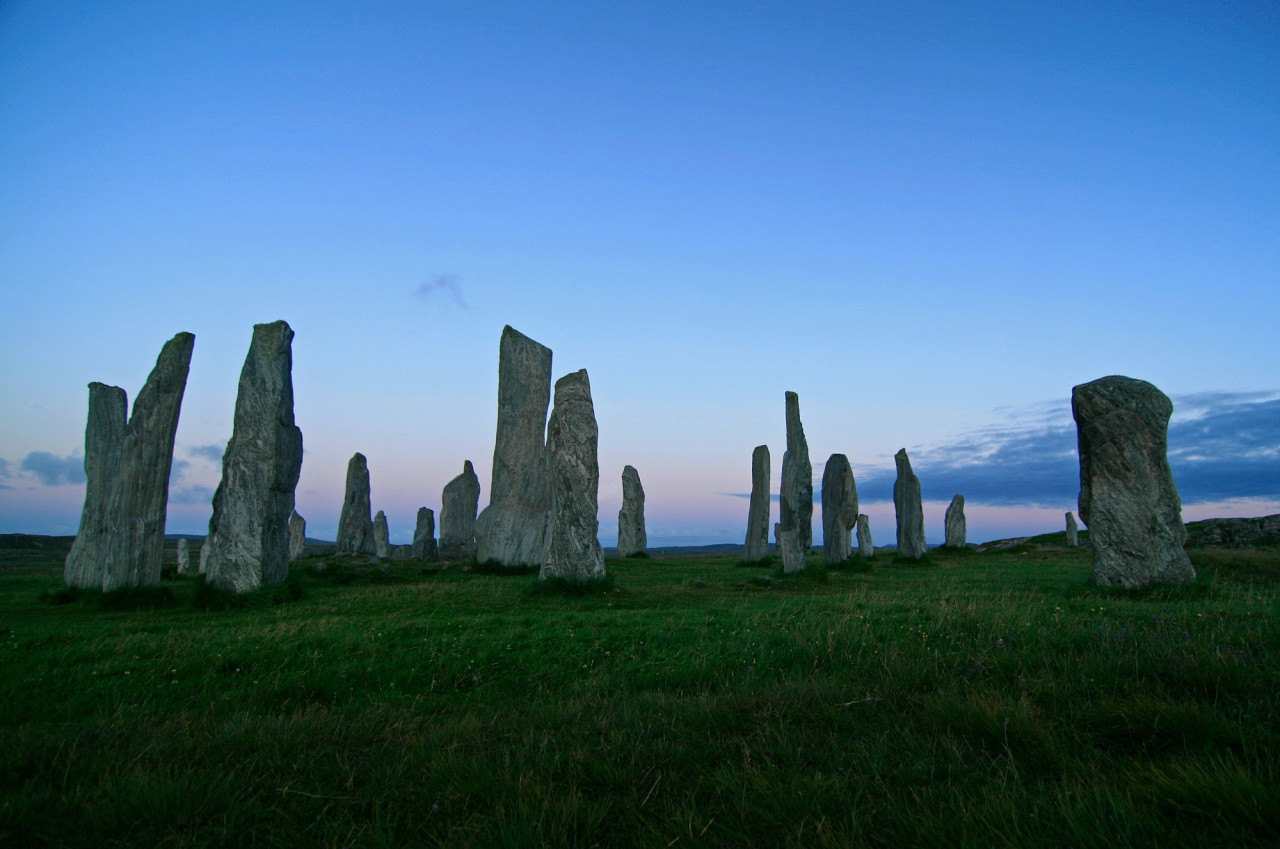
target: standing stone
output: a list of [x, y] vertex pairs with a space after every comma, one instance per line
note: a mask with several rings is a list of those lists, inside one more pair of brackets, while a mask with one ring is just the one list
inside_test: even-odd
[[375, 549], [375, 555], [380, 558], [390, 558], [389, 532], [387, 521], [384, 511], [379, 510], [373, 521], [373, 534]]
[[965, 501], [963, 495], [956, 494], [945, 512], [944, 520], [945, 528], [945, 539], [944, 546], [952, 548], [965, 548], [967, 541], [967, 530], [964, 509]]
[[165, 344], [149, 377], [135, 400], [122, 444], [120, 464], [108, 505], [106, 525], [110, 530], [103, 558], [103, 591], [158, 586], [164, 558], [164, 533], [174, 441], [195, 338], [193, 334], [182, 331]]
[[551, 502], [548, 523], [546, 551], [539, 576], [542, 580], [556, 578], [579, 583], [605, 578], [603, 553], [598, 538], [598, 431], [587, 372], [583, 369], [560, 378], [555, 385], [555, 403], [547, 431], [547, 452]]
[[306, 546], [306, 521], [295, 509], [291, 514], [288, 525], [289, 533], [289, 561], [297, 560], [305, 556]]
[[647, 543], [644, 515], [644, 506], [645, 496], [638, 472], [633, 466], [625, 465], [622, 473], [623, 495], [622, 506], [618, 516], [618, 551], [620, 557], [629, 557], [646, 551]]
[[1180, 514], [1180, 499], [1167, 459], [1167, 426], [1173, 408], [1169, 398], [1148, 382], [1121, 376], [1110, 376], [1072, 388], [1072, 412], [1077, 424], [1080, 471], [1079, 516], [1090, 530], [1095, 580], [1100, 585], [1140, 588], [1155, 582], [1191, 582], [1196, 574], [1183, 548], [1186, 533]]
[[375, 550], [371, 512], [370, 479], [365, 456], [357, 451], [348, 463], [344, 503], [340, 514], [336, 544], [337, 553], [374, 554]]
[[68, 586], [78, 588], [101, 588], [103, 584], [103, 565], [108, 537], [112, 530], [108, 520], [108, 504], [118, 474], [127, 421], [127, 396], [125, 390], [93, 381], [89, 386], [89, 402], [85, 438], [86, 493], [78, 532], [65, 562], [64, 579]]
[[808, 447], [800, 417], [797, 393], [785, 392], [787, 449], [783, 457], [780, 502], [780, 517], [783, 530], [795, 529], [801, 550], [806, 553], [812, 548], [812, 523], [813, 501], [812, 467], [809, 457]]
[[768, 556], [769, 543], [770, 493], [770, 453], [767, 445], [759, 445], [752, 452], [752, 485], [748, 518], [748, 525], [745, 543], [744, 562], [751, 563], [760, 562]]
[[859, 548], [859, 557], [871, 559], [874, 555], [874, 548], [871, 534], [869, 526], [869, 517], [865, 514], [859, 514], [857, 521], [857, 537]]
[[195, 574], [197, 570], [193, 565], [189, 549], [189, 541], [184, 537], [178, 539], [177, 544], [177, 573], [182, 575]]
[[447, 561], [471, 559], [475, 554], [475, 539], [478, 503], [480, 494], [480, 484], [470, 460], [465, 460], [463, 472], [447, 483], [443, 489], [440, 522], [440, 557]]
[[206, 581], [227, 592], [242, 593], [283, 582], [288, 579], [290, 554], [290, 520], [303, 457], [303, 435], [294, 420], [291, 343], [295, 334], [285, 321], [254, 325], [251, 345], [240, 375], [234, 418], [233, 433], [223, 455], [222, 479], [215, 493], [207, 540], [213, 544], [206, 563]]
[[912, 471], [908, 455], [904, 447], [895, 456], [897, 475], [894, 487], [894, 500], [897, 525], [897, 553], [900, 558], [918, 560], [926, 554], [926, 548], [923, 517], [921, 484], [918, 478]]
[[430, 508], [420, 507], [417, 513], [415, 530], [411, 550], [412, 559], [427, 561], [435, 561], [440, 557], [435, 536], [435, 524], [434, 513]]
[[1066, 539], [1068, 547], [1078, 547], [1078, 526], [1075, 517], [1071, 511], [1067, 511], [1065, 515], [1066, 525]]
[[207, 573], [207, 569], [209, 556], [212, 550], [207, 535], [205, 539], [202, 543], [200, 551], [198, 572], [202, 575]]
[[850, 534], [856, 524], [858, 515], [858, 501], [855, 478], [846, 455], [836, 453], [830, 456], [824, 469], [822, 484], [823, 549], [825, 563], [835, 565], [847, 561], [850, 556]]
[[544, 441], [550, 395], [552, 351], [507, 326], [503, 330], [500, 347], [497, 427], [490, 490], [490, 502], [475, 521], [476, 559], [482, 563], [493, 561], [505, 566], [529, 566], [543, 562], [550, 496], [548, 486], [547, 454]]
[[805, 553], [801, 546], [799, 535], [796, 529], [779, 530], [778, 543], [778, 548], [782, 561], [783, 574], [793, 574], [801, 571], [806, 567]]

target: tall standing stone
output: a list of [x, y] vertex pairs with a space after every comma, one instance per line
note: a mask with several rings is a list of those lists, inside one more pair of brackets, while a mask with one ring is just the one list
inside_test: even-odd
[[797, 542], [803, 552], [807, 553], [812, 547], [813, 477], [808, 447], [800, 417], [797, 394], [789, 391], [785, 393], [787, 449], [783, 457], [780, 502], [780, 517], [782, 530], [796, 529], [797, 533]]
[[966, 519], [964, 510], [965, 502], [963, 495], [956, 494], [946, 510], [944, 518], [945, 532], [944, 546], [952, 548], [964, 548], [967, 543], [967, 532]]
[[769, 550], [770, 489], [770, 453], [767, 445], [759, 445], [752, 452], [752, 485], [748, 518], [748, 525], [744, 549], [744, 562], [751, 563], [760, 562], [768, 556]]
[[389, 540], [389, 531], [386, 516], [380, 509], [373, 519], [373, 532], [375, 555], [380, 558], [387, 558], [391, 556]]
[[478, 515], [474, 528], [477, 560], [482, 563], [492, 561], [507, 566], [528, 566], [541, 563], [544, 555], [549, 503], [547, 456], [544, 439], [549, 405], [552, 351], [506, 325], [501, 336], [499, 366], [498, 411], [489, 505]]
[[618, 516], [618, 552], [620, 557], [629, 557], [647, 550], [647, 538], [644, 515], [645, 496], [638, 472], [633, 466], [625, 465], [622, 475], [623, 497], [621, 509]]
[[295, 509], [291, 514], [289, 521], [289, 561], [297, 560], [305, 556], [306, 546], [306, 521]]
[[475, 539], [478, 503], [480, 494], [480, 484], [471, 461], [465, 460], [462, 472], [446, 484], [443, 490], [440, 521], [440, 557], [448, 561], [469, 559], [475, 555]]
[[927, 550], [926, 546], [923, 517], [921, 485], [919, 479], [912, 471], [908, 455], [904, 447], [895, 456], [897, 475], [894, 487], [894, 500], [897, 525], [897, 553], [900, 558], [917, 560], [923, 557]]
[[796, 529], [779, 530], [777, 541], [777, 546], [782, 562], [782, 567], [784, 574], [792, 574], [802, 571], [806, 565], [806, 557]]
[[1065, 512], [1066, 530], [1066, 542], [1069, 547], [1078, 547], [1078, 526], [1075, 517], [1071, 511]]
[[420, 507], [417, 513], [415, 529], [410, 554], [414, 559], [426, 561], [436, 561], [439, 557], [439, 552], [435, 535], [435, 522], [434, 513], [430, 508]]
[[358, 452], [349, 461], [346, 479], [346, 488], [342, 510], [340, 514], [336, 544], [336, 551], [340, 553], [375, 554], [371, 508], [370, 478], [365, 455]]
[[190, 553], [188, 540], [184, 537], [180, 537], [177, 542], [177, 573], [183, 575], [195, 574], [197, 570], [193, 565]]
[[1180, 499], [1167, 459], [1167, 426], [1173, 407], [1168, 397], [1150, 383], [1122, 376], [1110, 376], [1072, 388], [1072, 410], [1077, 425], [1081, 486], [1079, 496], [1079, 515], [1090, 531], [1095, 579], [1099, 584], [1139, 589], [1154, 582], [1191, 582], [1196, 574], [1183, 548], [1186, 532], [1181, 518]]
[[78, 532], [65, 562], [64, 578], [68, 587], [101, 589], [103, 583], [103, 565], [108, 537], [112, 530], [108, 520], [108, 507], [113, 487], [118, 476], [122, 449], [127, 425], [127, 396], [125, 390], [93, 381], [89, 386], [89, 403], [85, 436], [85, 451], [86, 493]]
[[847, 561], [851, 556], [850, 536], [858, 517], [858, 500], [855, 480], [850, 463], [845, 455], [836, 453], [830, 456], [824, 468], [822, 484], [823, 551], [825, 563], [834, 565]]
[[598, 538], [598, 430], [586, 369], [561, 377], [555, 385], [555, 404], [547, 430], [547, 452], [551, 499], [545, 556], [539, 575], [540, 579], [557, 578], [579, 583], [606, 577], [603, 554]]
[[874, 555], [874, 548], [871, 534], [869, 526], [869, 517], [865, 514], [859, 514], [857, 521], [857, 537], [859, 548], [859, 557], [871, 559]]
[[213, 544], [206, 563], [206, 581], [228, 592], [241, 593], [286, 581], [290, 556], [289, 523], [302, 462], [303, 442], [301, 430], [295, 425], [291, 347], [294, 333], [285, 321], [254, 325], [250, 348], [240, 375], [232, 436], [223, 455], [222, 479], [215, 493], [207, 540]]
[[106, 526], [110, 529], [103, 559], [103, 591], [158, 586], [164, 558], [164, 533], [174, 441], [195, 338], [193, 334], [182, 331], [165, 344], [149, 377], [135, 400], [122, 444], [120, 464], [108, 505]]

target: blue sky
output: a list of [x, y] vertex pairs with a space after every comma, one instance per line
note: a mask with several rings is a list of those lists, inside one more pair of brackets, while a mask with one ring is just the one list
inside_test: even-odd
[[1073, 385], [1115, 372], [1152, 381], [1179, 405], [1169, 443], [1188, 518], [1280, 512], [1280, 427], [1275, 419], [1280, 357], [1280, 13], [1273, 4], [260, 3], [12, 2], [0, 6], [0, 262], [5, 308], [0, 344], [0, 532], [73, 533], [78, 522], [86, 384], [97, 379], [137, 394], [163, 342], [182, 329], [198, 337], [178, 434], [169, 531], [203, 532], [252, 324], [284, 318], [293, 326], [296, 409], [306, 448], [297, 501], [315, 536], [333, 536], [348, 457], [368, 455], [375, 508], [388, 512], [393, 540], [408, 542], [418, 505], [438, 508], [441, 488], [471, 458], [487, 495], [496, 409], [497, 339], [507, 323], [554, 349], [553, 375], [589, 369], [601, 431], [601, 539], [612, 544], [624, 463], [641, 471], [652, 542], [740, 541], [753, 446], [769, 443], [780, 478], [785, 390], [798, 391], [817, 479], [830, 452], [850, 456], [877, 542], [894, 537], [885, 476], [897, 448], [908, 447], [925, 490], [927, 535], [941, 539], [941, 513], [954, 491], [966, 493], [971, 539], [1058, 529], [1078, 485], [1068, 401]]

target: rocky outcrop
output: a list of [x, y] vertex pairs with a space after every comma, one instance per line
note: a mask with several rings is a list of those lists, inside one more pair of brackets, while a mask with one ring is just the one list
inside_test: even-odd
[[492, 561], [505, 566], [529, 566], [541, 563], [545, 552], [545, 537], [550, 499], [544, 438], [550, 394], [551, 350], [507, 326], [503, 331], [500, 346], [497, 426], [489, 503], [477, 518], [474, 528], [477, 560], [482, 563]]
[[857, 521], [859, 507], [855, 480], [849, 461], [845, 455], [836, 453], [830, 456], [824, 468], [822, 483], [823, 554], [825, 562], [830, 565], [843, 563], [851, 557], [850, 535]]
[[1072, 409], [1077, 426], [1080, 473], [1079, 515], [1090, 531], [1095, 581], [1100, 585], [1140, 588], [1155, 582], [1191, 582], [1196, 574], [1183, 548], [1186, 532], [1181, 519], [1180, 500], [1167, 459], [1167, 425], [1173, 409], [1171, 401], [1151, 383], [1122, 376], [1110, 376], [1072, 388]]
[[618, 517], [618, 552], [620, 557], [627, 557], [646, 552], [647, 542], [644, 514], [645, 495], [638, 472], [633, 466], [625, 465], [622, 475], [623, 501]]
[[440, 559], [435, 533], [435, 520], [433, 510], [421, 506], [417, 512], [415, 530], [410, 554], [413, 559], [431, 562]]
[[89, 384], [89, 403], [85, 436], [85, 451], [86, 493], [78, 532], [65, 562], [64, 579], [69, 587], [100, 589], [103, 585], [103, 564], [106, 554], [107, 540], [112, 530], [108, 521], [111, 493], [117, 479], [127, 423], [127, 394], [122, 388], [94, 382]]
[[391, 548], [389, 542], [389, 533], [387, 520], [384, 512], [379, 510], [373, 521], [373, 533], [375, 556], [388, 559], [391, 555]]
[[445, 485], [442, 495], [440, 526], [440, 555], [443, 560], [450, 561], [470, 559], [475, 555], [475, 530], [480, 489], [480, 483], [470, 460], [465, 460], [462, 472]]
[[908, 455], [904, 447], [895, 456], [897, 475], [894, 487], [894, 499], [897, 528], [897, 554], [900, 558], [917, 560], [923, 557], [927, 551], [924, 528], [921, 485], [919, 479], [912, 471]]
[[349, 461], [346, 479], [346, 488], [342, 510], [340, 514], [336, 544], [337, 553], [374, 554], [376, 550], [373, 532], [370, 479], [365, 456], [357, 452]]
[[744, 550], [744, 562], [751, 563], [760, 562], [769, 555], [769, 524], [771, 504], [770, 495], [770, 454], [767, 445], [759, 445], [752, 452], [752, 485], [748, 518], [748, 525]]
[[233, 433], [223, 455], [222, 479], [215, 493], [207, 540], [212, 546], [206, 562], [206, 581], [219, 588], [237, 594], [286, 581], [290, 556], [290, 520], [303, 457], [303, 435], [294, 422], [294, 401], [291, 373], [293, 332], [285, 321], [254, 325], [251, 345], [240, 375], [234, 418]]
[[965, 548], [967, 543], [967, 530], [965, 512], [965, 500], [962, 494], [956, 494], [946, 510], [944, 518], [945, 532], [944, 546], [952, 548]]
[[1077, 547], [1079, 543], [1078, 536], [1078, 526], [1075, 517], [1071, 511], [1065, 512], [1066, 534], [1066, 542], [1069, 547]]
[[1233, 518], [1204, 520], [1190, 523], [1186, 525], [1187, 536], [1186, 545], [1254, 546], [1259, 545], [1280, 545], [1280, 514], [1256, 518]]
[[863, 558], [870, 558], [874, 556], [874, 548], [871, 534], [869, 526], [869, 517], [865, 514], [859, 514], [857, 521], [857, 537], [859, 548], [859, 556]]
[[800, 417], [797, 393], [785, 392], [787, 449], [783, 457], [780, 499], [780, 522], [783, 530], [796, 529], [797, 541], [803, 552], [807, 553], [812, 547], [813, 476], [808, 447]]
[[164, 559], [164, 533], [174, 441], [195, 338], [193, 334], [182, 332], [165, 344], [143, 388], [136, 397], [123, 440], [119, 468], [108, 504], [106, 524], [109, 529], [103, 560], [103, 591], [158, 586]]
[[555, 385], [555, 403], [547, 431], [547, 453], [551, 499], [545, 556], [539, 575], [540, 579], [556, 578], [578, 583], [605, 578], [602, 547], [598, 540], [598, 431], [587, 372], [581, 370], [560, 378]]

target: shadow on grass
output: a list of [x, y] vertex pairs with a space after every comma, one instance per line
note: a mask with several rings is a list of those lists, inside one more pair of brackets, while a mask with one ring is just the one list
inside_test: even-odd
[[482, 563], [476, 563], [471, 570], [476, 573], [500, 576], [524, 576], [538, 573], [541, 567], [537, 565], [506, 565], [494, 560], [489, 560]]
[[292, 576], [283, 583], [244, 594], [237, 594], [224, 590], [206, 582], [201, 582], [197, 587], [192, 600], [192, 607], [197, 610], [214, 612], [236, 610], [278, 605], [301, 600], [306, 594], [302, 584]]
[[751, 562], [745, 560], [741, 560], [734, 564], [735, 567], [754, 568], [769, 568], [779, 561], [772, 555], [767, 555], [758, 561]]
[[1116, 600], [1147, 601], [1152, 600], [1178, 602], [1198, 601], [1218, 596], [1220, 591], [1212, 575], [1202, 572], [1194, 582], [1185, 584], [1164, 582], [1156, 583], [1140, 588], [1129, 588], [1097, 585], [1091, 575], [1085, 582], [1068, 586], [1063, 593], [1069, 598], [1102, 598]]
[[584, 581], [573, 581], [562, 578], [551, 578], [536, 581], [527, 591], [528, 595], [535, 597], [557, 597], [580, 598], [613, 594], [617, 593], [613, 574], [599, 579]]
[[180, 602], [172, 590], [166, 587], [145, 587], [143, 588], [126, 588], [98, 594], [86, 592], [86, 597], [98, 608], [105, 611], [122, 611], [151, 610], [175, 607]]

